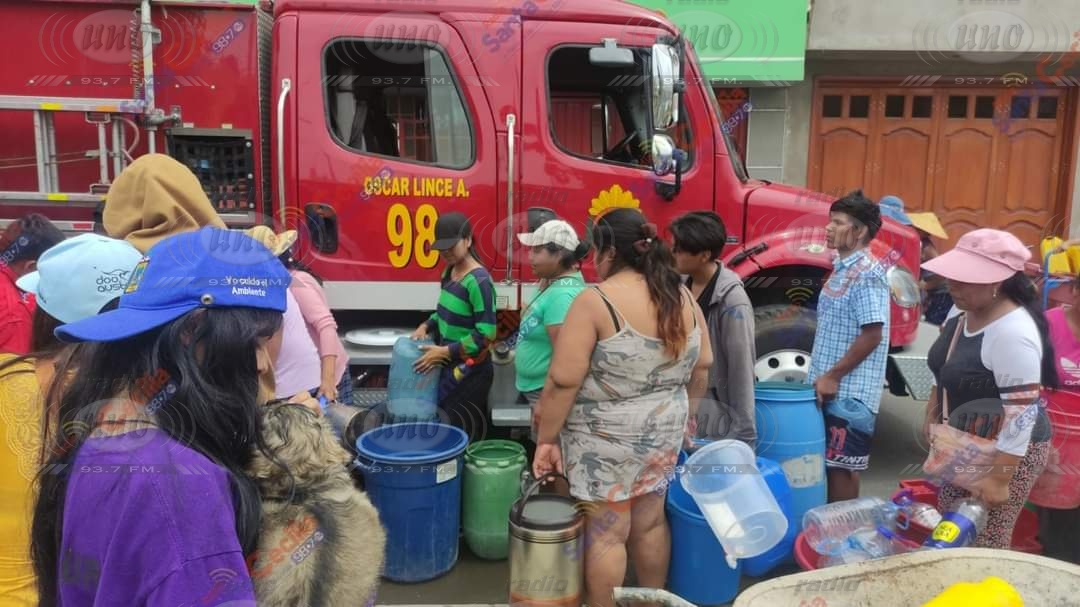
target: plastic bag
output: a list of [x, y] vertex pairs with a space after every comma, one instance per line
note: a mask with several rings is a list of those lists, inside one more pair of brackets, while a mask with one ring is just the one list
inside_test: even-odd
[[933, 477], [970, 491], [993, 469], [993, 463], [996, 457], [996, 441], [985, 439], [944, 424], [932, 424], [930, 428], [930, 451], [923, 465], [924, 472]]

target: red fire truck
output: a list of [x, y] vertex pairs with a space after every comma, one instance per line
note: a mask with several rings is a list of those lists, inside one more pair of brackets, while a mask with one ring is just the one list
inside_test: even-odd
[[[691, 48], [661, 14], [618, 0], [283, 0], [277, 2], [188, 0], [34, 0], [0, 6], [0, 39], [10, 52], [0, 71], [0, 219], [8, 221], [30, 211], [43, 212], [70, 231], [89, 230], [110, 184], [132, 158], [147, 152], [168, 153], [191, 167], [227, 224], [241, 226], [262, 222], [300, 230], [303, 257], [321, 278], [346, 335], [353, 363], [377, 376], [397, 327], [413, 327], [438, 297], [438, 254], [430, 249], [437, 215], [454, 209], [474, 218], [479, 254], [496, 279], [504, 334], [533, 291], [527, 259], [513, 235], [524, 230], [529, 209], [545, 206], [582, 227], [593, 203], [632, 198], [658, 226], [691, 209], [712, 209], [722, 216], [730, 235], [723, 261], [743, 277], [756, 308], [759, 379], [800, 379], [806, 375], [815, 322], [814, 306], [822, 279], [832, 267], [823, 232], [831, 196], [750, 178], [726, 133], [747, 114], [724, 116]], [[888, 262], [893, 304], [890, 344], [897, 350], [913, 342], [919, 317], [919, 241], [911, 229], [887, 221], [872, 250]], [[499, 424], [521, 423], [527, 416], [493, 411]], [[505, 389], [512, 365], [499, 370], [495, 392]]]

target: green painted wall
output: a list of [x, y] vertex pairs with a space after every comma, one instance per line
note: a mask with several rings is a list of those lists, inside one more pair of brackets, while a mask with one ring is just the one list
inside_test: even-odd
[[804, 77], [804, 66], [807, 30], [807, 0], [630, 0], [636, 4], [660, 12], [677, 25], [694, 47], [707, 77], [730, 83], [738, 82], [751, 85], [756, 81], [801, 81]]

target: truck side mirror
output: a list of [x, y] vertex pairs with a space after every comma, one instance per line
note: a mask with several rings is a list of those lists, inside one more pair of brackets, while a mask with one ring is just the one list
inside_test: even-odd
[[670, 136], [662, 134], [654, 134], [652, 140], [652, 149], [653, 169], [655, 174], [662, 177], [674, 171], [675, 177], [674, 183], [668, 183], [660, 181], [655, 182], [656, 192], [667, 201], [673, 200], [681, 190], [682, 172], [686, 157], [685, 152], [677, 149], [674, 142]]
[[675, 171], [677, 167], [677, 162], [675, 159], [675, 144], [673, 140], [670, 136], [663, 134], [654, 134], [652, 138], [651, 156], [653, 161], [653, 171], [658, 176], [665, 176]]
[[652, 49], [652, 57], [651, 64], [652, 68], [651, 89], [654, 128], [660, 130], [667, 130], [679, 120], [678, 112], [679, 108], [678, 95], [682, 88], [680, 58], [676, 48], [667, 44], [653, 44]]
[[616, 68], [627, 67], [631, 67], [635, 65], [633, 50], [626, 48], [621, 48], [617, 46], [617, 41], [613, 38], [602, 38], [603, 47], [591, 48], [589, 51], [589, 60], [591, 65], [602, 67], [612, 67]]

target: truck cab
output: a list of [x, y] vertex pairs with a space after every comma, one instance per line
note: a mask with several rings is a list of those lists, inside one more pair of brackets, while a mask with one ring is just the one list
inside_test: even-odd
[[[618, 0], [525, 2], [509, 8], [480, 1], [414, 2], [391, 14], [379, 3], [320, 0], [284, 0], [276, 5], [274, 87], [284, 111], [281, 145], [286, 189], [280, 192], [279, 208], [303, 218], [309, 227], [308, 263], [324, 277], [332, 305], [338, 310], [429, 310], [438, 296], [438, 256], [430, 247], [438, 214], [458, 210], [474, 219], [478, 253], [498, 282], [498, 308], [510, 312], [522, 309], [534, 292], [526, 255], [513, 236], [525, 230], [529, 208], [545, 206], [586, 233], [590, 207], [630, 198], [659, 226], [692, 209], [710, 209], [722, 216], [730, 237], [723, 261], [745, 280], [758, 320], [758, 379], [800, 381], [806, 378], [815, 322], [816, 293], [833, 265], [823, 239], [830, 197], [749, 178], [726, 133], [722, 112], [689, 44], [658, 14]], [[919, 318], [917, 276], [920, 242], [910, 229], [888, 221], [871, 250], [888, 265], [893, 301], [891, 344], [899, 348], [912, 342]], [[510, 389], [491, 399], [495, 409], [515, 397]], [[512, 375], [512, 364], [498, 370]]]

